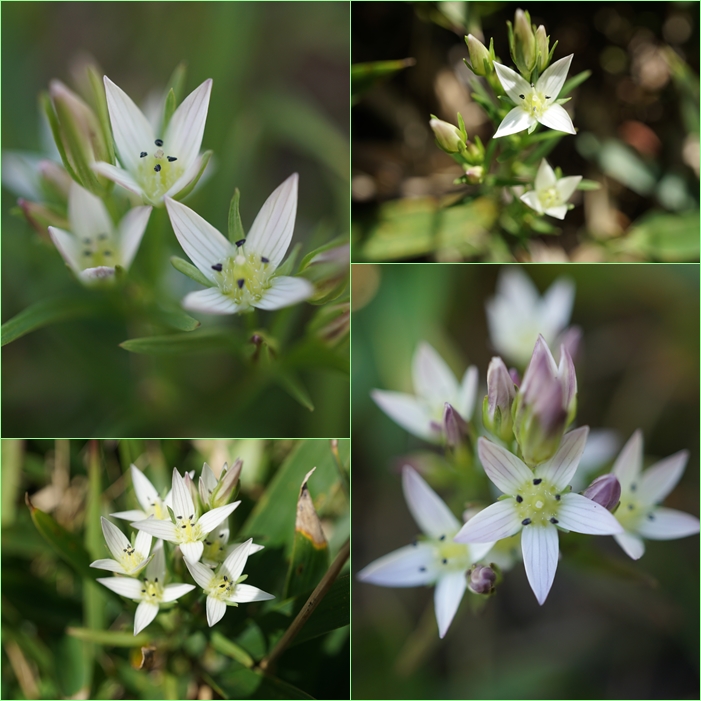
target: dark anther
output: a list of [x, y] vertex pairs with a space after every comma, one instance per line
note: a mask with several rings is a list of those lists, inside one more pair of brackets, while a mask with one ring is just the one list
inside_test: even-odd
[[633, 510], [634, 509], [634, 505], [632, 504], [628, 504], [628, 508], [629, 510]]
[[221, 263], [217, 263], [217, 264], [211, 266], [212, 269], [216, 271], [221, 272], [222, 270], [222, 265]]
[[142, 158], [147, 156], [147, 152], [141, 152], [140, 155], [141, 159]]
[[124, 549], [123, 552], [126, 553], [128, 549]]
[[444, 559], [443, 557], [442, 562], [444, 565], [447, 564], [448, 561], [445, 557]]
[[243, 279], [238, 279], [237, 282], [239, 289], [242, 289], [245, 283], [245, 280]]
[[534, 485], [538, 485], [542, 482], [542, 478], [537, 478], [532, 480]]
[[441, 541], [445, 540], [446, 536], [445, 535], [441, 535], [439, 539]]
[[181, 528], [184, 529], [186, 528], [186, 525], [182, 525]]
[[631, 491], [636, 491], [637, 487], [636, 483], [631, 483], [630, 488]]
[[423, 567], [423, 566], [419, 568], [419, 571], [424, 572], [426, 571], [426, 567]]
[[92, 254], [92, 252], [88, 249], [87, 249], [83, 251], [83, 255], [88, 256]]
[[158, 578], [156, 577], [154, 581], [156, 584], [158, 582]]
[[111, 251], [107, 250], [106, 249], [103, 253], [103, 255], [107, 256], [111, 256]]
[[222, 533], [218, 536], [221, 538], [225, 537], [224, 536], [224, 534]]
[[102, 233], [98, 235], [98, 239], [101, 240], [105, 240], [109, 237], [108, 236], [106, 233]]
[[525, 526], [530, 524], [531, 523], [531, 519], [529, 518], [527, 518], [522, 521], [522, 525], [524, 525]]
[[415, 540], [412, 543], [413, 548], [418, 546], [418, 542], [419, 541]]
[[178, 519], [182, 519], [184, 517], [180, 516], [175, 517]]
[[523, 502], [523, 497], [519, 495], [516, 496], [516, 501], [519, 503]]
[[245, 244], [245, 239], [243, 239], [236, 241], [235, 244], [238, 247], [243, 246], [241, 245]]
[[91, 243], [91, 239], [89, 237], [85, 237], [83, 240], [84, 243], [89, 245]]
[[211, 545], [211, 542], [206, 540], [204, 541], [205, 545], [209, 545], [207, 546]]
[[176, 157], [168, 156], [167, 159], [169, 162], [173, 162], [177, 160], [177, 158]]
[[224, 588], [226, 586], [225, 584], [221, 584], [220, 586], [219, 584], [220, 588]]
[[158, 164], [154, 167], [154, 171], [156, 172], [160, 172], [161, 168], [160, 164]]
[[560, 494], [556, 494], [555, 497], [556, 500], [559, 501], [561, 500], [561, 496]]
[[223, 578], [226, 583], [228, 581], [228, 577], [225, 575]]
[[520, 99], [525, 99], [525, 96], [522, 94], [519, 95]]
[[155, 141], [155, 145], [159, 147], [161, 147], [163, 144], [163, 140], [161, 139], [156, 139]]
[[193, 517], [194, 519], [194, 514], [189, 516], [189, 520], [192, 521]]
[[560, 522], [555, 518], [554, 517], [550, 519], [550, 521], [552, 524], [556, 524]]
[[155, 597], [155, 593], [152, 593], [152, 597]]
[[261, 262], [265, 264], [269, 263], [269, 259], [265, 257], [261, 257]]
[[143, 594], [144, 593], [146, 592], [146, 589], [143, 589], [141, 590]]
[[647, 520], [653, 521], [655, 520], [655, 516], [652, 514], [648, 514], [647, 518], [649, 519]]

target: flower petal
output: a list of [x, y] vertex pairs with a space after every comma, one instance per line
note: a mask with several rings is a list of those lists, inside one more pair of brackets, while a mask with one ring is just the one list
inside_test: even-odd
[[634, 433], [622, 449], [613, 466], [612, 473], [616, 475], [621, 485], [622, 492], [628, 492], [632, 483], [638, 479], [642, 466], [642, 462], [643, 458], [642, 453], [642, 433], [639, 428]]
[[101, 517], [101, 524], [103, 533], [108, 547], [113, 556], [117, 559], [121, 557], [125, 549], [131, 548], [131, 543], [120, 529], [103, 517]]
[[261, 299], [253, 304], [257, 309], [270, 310], [278, 309], [294, 305], [307, 299], [313, 295], [315, 290], [314, 285], [307, 279], [300, 277], [281, 276], [275, 277], [271, 281], [271, 287], [265, 291]]
[[184, 162], [187, 166], [195, 160], [200, 150], [207, 116], [212, 86], [212, 79], [207, 79], [197, 88], [178, 106], [171, 119], [163, 139], [165, 152], [175, 155]]
[[559, 548], [557, 529], [553, 526], [541, 526], [531, 525], [524, 528], [521, 536], [522, 550], [525, 569], [528, 580], [539, 604], [543, 604], [546, 599], [552, 585], [557, 568]]
[[549, 207], [543, 211], [544, 213], [552, 217], [556, 218], [563, 221], [568, 211], [567, 205], [562, 205], [557, 205]]
[[226, 611], [226, 604], [222, 601], [208, 595], [206, 602], [207, 620], [210, 627], [216, 624], [224, 615]]
[[148, 519], [131, 523], [130, 525], [138, 530], [142, 530], [158, 538], [172, 542], [177, 542], [177, 530], [174, 524], [169, 520], [157, 520], [152, 514]]
[[79, 255], [80, 245], [76, 238], [70, 233], [55, 227], [49, 225], [48, 229], [51, 239], [67, 265], [71, 268], [76, 275], [80, 275], [82, 269], [79, 263]]
[[371, 396], [377, 405], [394, 421], [412, 434], [430, 442], [439, 443], [441, 438], [441, 432], [431, 428], [431, 418], [424, 404], [411, 395], [397, 392], [378, 390], [372, 390]]
[[127, 510], [129, 511], [118, 512], [109, 514], [111, 517], [118, 518], [123, 520], [134, 521], [144, 520], [148, 518], [148, 515], [144, 512], [140, 510]]
[[684, 471], [689, 455], [688, 451], [683, 450], [654, 464], [642, 474], [638, 488], [638, 497], [644, 504], [659, 504], [674, 488], [680, 479]]
[[170, 584], [165, 586], [162, 598], [161, 600], [165, 603], [174, 601], [193, 590], [196, 586], [189, 584], [180, 583], [176, 584]]
[[237, 312], [242, 308], [233, 299], [224, 294], [217, 288], [210, 288], [208, 289], [195, 291], [188, 294], [184, 297], [181, 303], [183, 307], [189, 311], [210, 314], [232, 314]]
[[159, 610], [159, 606], [148, 602], [141, 602], [137, 607], [135, 614], [134, 625], [134, 635], [136, 635], [151, 623], [155, 618]]
[[690, 514], [673, 509], [658, 507], [651, 513], [652, 519], [647, 517], [640, 521], [637, 527], [638, 533], [647, 539], [656, 540], [667, 540], [681, 538], [699, 533], [700, 520]]
[[204, 532], [208, 533], [214, 530], [220, 524], [240, 505], [241, 501], [236, 501], [236, 502], [212, 509], [204, 514], [199, 518], [198, 523], [202, 528]]
[[520, 531], [523, 527], [516, 509], [515, 500], [509, 498], [497, 502], [487, 507], [471, 518], [461, 529], [454, 539], [456, 542], [467, 543], [491, 543], [513, 535]]
[[643, 540], [638, 536], [627, 531], [621, 534], [614, 534], [614, 538], [619, 545], [629, 557], [635, 560], [639, 559], [645, 553], [645, 545]]
[[452, 536], [460, 529], [460, 523], [444, 502], [416, 471], [408, 465], [403, 467], [402, 474], [403, 491], [410, 511], [421, 531], [428, 536], [436, 539], [442, 536]]
[[567, 202], [575, 191], [583, 176], [568, 176], [559, 179], [556, 184], [556, 188], [563, 202]]
[[549, 98], [553, 100], [557, 98], [564, 84], [573, 58], [573, 53], [553, 63], [545, 70], [536, 83], [536, 90]]
[[465, 421], [469, 421], [472, 417], [475, 405], [478, 381], [478, 369], [474, 366], [469, 366], [465, 372], [459, 390], [457, 409], [460, 414]]
[[505, 117], [499, 126], [493, 138], [499, 138], [517, 133], [527, 129], [536, 123], [536, 119], [530, 114], [518, 106], [510, 111]]
[[229, 596], [229, 600], [238, 603], [248, 603], [256, 601], [261, 601], [274, 599], [275, 596], [253, 586], [245, 584], [237, 584], [233, 593]]
[[563, 278], [558, 278], [550, 287], [545, 294], [539, 304], [539, 310], [542, 326], [550, 330], [548, 336], [553, 337], [549, 340], [554, 340], [554, 336], [567, 326], [571, 316], [575, 293], [575, 286], [571, 279]]
[[220, 573], [227, 572], [231, 580], [234, 581], [240, 577], [243, 571], [250, 552], [250, 547], [252, 543], [252, 537], [234, 549], [227, 557], [224, 561], [221, 567]]
[[165, 203], [174, 232], [182, 248], [199, 270], [212, 282], [216, 282], [215, 273], [211, 266], [222, 262], [232, 254], [232, 246], [221, 233], [190, 208], [166, 196]]
[[435, 613], [439, 631], [439, 637], [444, 638], [460, 604], [466, 588], [466, 578], [464, 572], [453, 572], [443, 576], [437, 581], [434, 596]]
[[445, 362], [432, 346], [422, 341], [418, 346], [414, 354], [412, 362], [412, 379], [415, 392], [421, 398], [442, 403], [446, 402], [453, 403], [458, 395], [458, 384], [453, 373]]
[[96, 173], [105, 177], [135, 194], [143, 198], [145, 194], [143, 189], [128, 171], [108, 163], [104, 162], [97, 162], [92, 164], [92, 168]]
[[152, 540], [152, 535], [145, 531], [139, 531], [136, 536], [134, 550], [145, 558], [147, 558], [150, 551]]
[[155, 139], [152, 128], [145, 116], [126, 93], [105, 76], [104, 83], [108, 110], [118, 156], [121, 163], [126, 169], [132, 172], [137, 170], [140, 153], [146, 148], [152, 148]]
[[[150, 580], [160, 579], [161, 583], [164, 581], [166, 573], [165, 557], [163, 547], [163, 540], [158, 540], [156, 545], [153, 550], [152, 558], [146, 569], [146, 578]], [[138, 536], [146, 535], [144, 531], [139, 531], [137, 538], [137, 544], [138, 542]], [[149, 540], [151, 537], [149, 534], [148, 536]]]
[[194, 519], [195, 509], [191, 494], [182, 477], [177, 470], [177, 468], [173, 468], [172, 479], [172, 485], [173, 511], [176, 517], [182, 517], [182, 519]]
[[204, 547], [202, 541], [189, 541], [191, 542], [179, 543], [179, 546], [185, 560], [192, 562], [198, 562], [202, 555]]
[[137, 499], [143, 510], [148, 511], [151, 505], [160, 501], [160, 497], [156, 489], [151, 482], [135, 464], [130, 465], [130, 471], [132, 478], [132, 482]]
[[127, 574], [124, 568], [120, 563], [115, 560], [109, 559], [98, 559], [90, 564], [90, 567], [106, 570], [126, 575]]
[[547, 190], [548, 189], [556, 186], [557, 180], [554, 171], [545, 159], [542, 159], [537, 172], [534, 182], [534, 186], [537, 191]]
[[112, 577], [110, 578], [97, 578], [97, 581], [116, 593], [122, 596], [132, 599], [139, 599], [141, 594], [141, 590], [143, 586], [142, 582], [136, 579], [125, 577]]
[[296, 214], [298, 190], [298, 174], [294, 173], [281, 184], [268, 198], [257, 215], [246, 239], [245, 250], [247, 254], [254, 253], [260, 256], [268, 258], [273, 270], [279, 266], [289, 246], [293, 232]]
[[494, 484], [505, 494], [515, 495], [525, 482], [529, 481], [534, 477], [530, 469], [517, 457], [504, 448], [482, 437], [478, 442], [478, 454], [487, 475]]
[[124, 268], [129, 268], [138, 249], [149, 220], [152, 209], [150, 206], [132, 208], [121, 221], [118, 228], [118, 235], [120, 243], [121, 255], [121, 262]]
[[68, 216], [73, 234], [80, 239], [87, 238], [93, 238], [102, 233], [110, 235], [114, 232], [114, 226], [105, 206], [102, 200], [83, 188], [72, 182], [69, 192]]
[[537, 193], [534, 189], [521, 195], [519, 199], [523, 202], [528, 206], [540, 214], [543, 214], [544, 212], [543, 208]]
[[363, 569], [356, 575], [359, 580], [380, 586], [393, 587], [410, 587], [427, 585], [436, 582], [437, 572], [435, 566], [435, 547], [427, 542], [418, 542], [414, 545], [409, 545], [394, 551], [374, 561]]
[[571, 119], [566, 110], [560, 104], [553, 104], [545, 110], [537, 121], [551, 129], [568, 133], [575, 134], [576, 132]]
[[610, 535], [624, 532], [623, 528], [613, 515], [603, 507], [595, 502], [581, 495], [574, 493], [561, 495], [560, 507], [557, 514], [560, 526], [566, 529], [580, 533], [600, 535]]
[[548, 461], [538, 466], [535, 470], [536, 475], [545, 479], [550, 482], [559, 490], [566, 489], [575, 473], [584, 450], [589, 430], [588, 426], [584, 426], [567, 433], [563, 438], [557, 451]]
[[212, 583], [215, 578], [214, 574], [210, 568], [200, 562], [185, 560], [185, 563], [190, 573], [199, 586], [207, 592], [210, 588]]
[[495, 61], [493, 64], [500, 82], [505, 91], [509, 97], [516, 105], [520, 105], [523, 100], [520, 96], [532, 92], [533, 89], [525, 79], [512, 69]]

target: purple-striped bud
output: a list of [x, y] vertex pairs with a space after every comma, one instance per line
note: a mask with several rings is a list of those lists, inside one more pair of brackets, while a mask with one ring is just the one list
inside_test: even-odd
[[584, 496], [602, 506], [608, 510], [613, 511], [620, 500], [621, 490], [620, 482], [614, 474], [610, 473], [596, 478], [582, 494]]
[[513, 439], [512, 405], [516, 395], [516, 389], [513, 381], [502, 359], [498, 357], [493, 357], [490, 363], [487, 375], [487, 386], [488, 392], [483, 401], [483, 422], [486, 428], [494, 435], [505, 441]]
[[445, 403], [444, 407], [443, 422], [443, 429], [447, 446], [454, 447], [460, 444], [466, 432], [467, 424], [457, 411], [449, 403]]
[[497, 577], [495, 572], [491, 567], [477, 564], [470, 569], [467, 573], [467, 580], [468, 586], [472, 592], [482, 595], [488, 595], [493, 593], [495, 589], [495, 585]]

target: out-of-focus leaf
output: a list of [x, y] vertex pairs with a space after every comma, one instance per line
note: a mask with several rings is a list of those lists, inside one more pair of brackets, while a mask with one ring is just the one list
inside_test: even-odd
[[[284, 545], [287, 555], [291, 554], [294, 537], [294, 527], [299, 487], [304, 477], [311, 467], [316, 466], [315, 481], [315, 500], [319, 511], [323, 513], [322, 507], [331, 497], [338, 484], [338, 477], [329, 443], [323, 439], [300, 442], [289, 455], [263, 494], [259, 499], [241, 530], [242, 537], [264, 535], [266, 546]], [[349, 440], [339, 440], [339, 452], [343, 460], [347, 459], [349, 448]]]
[[89, 566], [91, 559], [85, 548], [78, 537], [64, 529], [52, 517], [33, 506], [27, 494], [25, 500], [30, 510], [32, 519], [37, 529], [52, 547], [56, 553], [82, 577], [89, 579], [94, 579], [94, 573]]
[[205, 287], [213, 287], [215, 286], [213, 282], [204, 276], [204, 274], [196, 267], [187, 261], [177, 256], [172, 256], [170, 259], [171, 264], [175, 269], [184, 274]]
[[228, 656], [235, 660], [247, 668], [251, 668], [255, 663], [252, 657], [243, 648], [216, 631], [213, 631], [211, 638], [211, 643], [213, 648], [219, 652]]
[[610, 243], [612, 247], [618, 254], [631, 255], [648, 260], [671, 262], [699, 261], [699, 211], [682, 214], [673, 214], [662, 212], [653, 212], [642, 217], [633, 224], [625, 236]]
[[416, 60], [412, 58], [405, 58], [407, 59], [382, 61], [363, 63], [357, 63], [351, 66], [351, 92], [354, 103], [361, 94], [369, 89], [381, 81], [388, 78], [401, 71], [416, 64]]
[[75, 639], [94, 643], [108, 647], [131, 647], [135, 648], [148, 645], [151, 640], [150, 636], [143, 632], [136, 636], [132, 633], [128, 631], [104, 630], [99, 630], [77, 627], [69, 627], [66, 632]]
[[84, 318], [99, 315], [101, 306], [99, 300], [84, 298], [63, 297], [55, 298], [56, 297], [39, 301], [31, 305], [2, 325], [1, 332], [2, 338], [1, 345], [6, 345], [26, 334], [48, 325], [78, 318]]
[[348, 245], [348, 238], [346, 234], [343, 234], [336, 237], [315, 249], [311, 251], [303, 257], [299, 268], [300, 272], [306, 269], [314, 258], [318, 255], [337, 247]]
[[579, 183], [577, 187], [578, 190], [587, 191], [592, 191], [601, 189], [601, 184], [596, 181], [586, 179], [582, 179]]
[[80, 640], [67, 635], [63, 637], [59, 645], [57, 660], [57, 667], [59, 682], [65, 698], [90, 698], [90, 672], [88, 664], [84, 657], [84, 647]]
[[[291, 644], [293, 646], [322, 635], [336, 629], [350, 624], [350, 574], [339, 576]], [[295, 604], [294, 616], [301, 608], [306, 602], [311, 592], [307, 592], [304, 596], [297, 597]]]
[[350, 371], [350, 364], [348, 354], [340, 352], [336, 349], [330, 348], [318, 338], [307, 338], [289, 352], [284, 359], [284, 367], [292, 369], [312, 369], [316, 370], [322, 368], [339, 371], [347, 375]]
[[560, 98], [566, 97], [569, 93], [588, 79], [593, 72], [589, 70], [585, 70], [567, 80], [564, 84], [558, 96]]
[[298, 500], [293, 549], [285, 585], [285, 597], [294, 596], [300, 593], [314, 588], [318, 583], [328, 568], [329, 564], [328, 544], [324, 534], [309, 491], [308, 482], [316, 468], [312, 468], [305, 477], [302, 483]]
[[202, 353], [220, 351], [239, 351], [245, 340], [244, 336], [231, 330], [212, 329], [196, 332], [179, 334], [145, 337], [126, 340], [119, 346], [131, 352], [160, 355], [173, 355], [191, 353]]
[[276, 677], [265, 675], [257, 671], [246, 669], [238, 669], [223, 673], [216, 680], [227, 693], [229, 698], [274, 699], [314, 699], [309, 694]]
[[1, 462], [2, 468], [1, 472], [2, 488], [2, 526], [6, 527], [11, 525], [15, 522], [17, 498], [21, 479], [21, 466], [24, 449], [24, 443], [19, 440], [6, 439], [1, 442]]
[[175, 329], [183, 331], [192, 331], [200, 326], [200, 322], [183, 311], [176, 309], [164, 309], [158, 308], [152, 311], [155, 318], [162, 323]]
[[308, 392], [298, 377], [289, 372], [283, 372], [278, 377], [278, 384], [303, 407], [310, 411], [314, 411], [314, 405]]

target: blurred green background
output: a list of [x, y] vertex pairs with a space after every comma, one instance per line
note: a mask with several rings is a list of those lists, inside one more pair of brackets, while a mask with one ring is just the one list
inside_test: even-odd
[[[685, 262], [699, 260], [699, 14], [696, 2], [394, 2], [352, 3], [352, 64], [411, 59], [412, 64], [379, 73], [354, 90], [353, 121], [353, 259], [357, 261], [460, 260], [558, 262], [645, 261]], [[544, 25], [552, 46], [558, 40], [553, 61], [574, 53], [569, 78], [587, 69], [592, 75], [574, 91], [568, 107], [578, 135], [563, 137], [547, 159], [553, 168], [560, 165], [565, 175], [579, 175], [602, 183], [599, 190], [574, 193], [574, 208], [563, 221], [542, 217], [558, 235], [541, 234], [529, 250], [518, 244], [518, 234], [499, 201], [496, 208], [477, 187], [452, 184], [463, 171], [437, 147], [429, 125], [430, 114], [457, 125], [457, 111], [463, 115], [470, 140], [477, 134], [486, 144], [496, 130], [472, 96], [471, 72], [462, 61], [469, 56], [463, 37], [470, 32], [488, 45], [491, 36], [500, 61], [511, 67], [506, 21], [513, 22], [516, 8], [529, 11], [533, 23]], [[456, 206], [440, 211], [444, 197]]]
[[[241, 213], [246, 231], [266, 198], [291, 172], [300, 172], [299, 203], [293, 243], [303, 243], [302, 255], [348, 230], [349, 85], [348, 66], [349, 4], [342, 2], [255, 2], [19, 3], [2, 6], [3, 150], [42, 151], [37, 96], [54, 77], [75, 88], [74, 74], [86, 56], [95, 59], [105, 73], [141, 105], [153, 90], [159, 95], [177, 64], [187, 62], [186, 95], [208, 77], [214, 84], [202, 148], [214, 150], [212, 173], [185, 203], [225, 233], [229, 203], [235, 187], [241, 190]], [[3, 434], [16, 436], [135, 435], [319, 436], [348, 435], [348, 379], [337, 363], [311, 358], [298, 371], [317, 411], [303, 410], [284, 390], [252, 380], [240, 359], [222, 349], [190, 355], [132, 355], [117, 346], [126, 339], [169, 331], [141, 318], [125, 318], [114, 302], [100, 319], [66, 321], [22, 338], [3, 350]], [[2, 309], [4, 322], [34, 302], [72, 293], [80, 299], [98, 295], [80, 290], [52, 245], [41, 240], [26, 223], [10, 214], [17, 197], [2, 190]], [[183, 256], [163, 210], [156, 210], [130, 273], [136, 281], [161, 280], [155, 295], [177, 306], [185, 293], [198, 287], [170, 266], [169, 255]], [[304, 303], [284, 313], [285, 340], [288, 345], [297, 340], [317, 309]], [[202, 317], [202, 332], [227, 326], [246, 330], [243, 317]], [[149, 253], [158, 244], [166, 249], [155, 263]], [[266, 327], [273, 315], [264, 312], [257, 323]]]
[[[433, 612], [433, 588], [391, 589], [353, 582], [352, 688], [354, 698], [517, 698], [524, 699], [697, 698], [699, 658], [699, 537], [648, 543], [645, 556], [633, 563], [611, 538], [572, 535], [559, 537], [563, 554], [552, 590], [543, 608], [536, 603], [520, 563], [510, 570], [480, 616], [471, 612], [469, 593], [443, 642], [438, 639]], [[460, 377], [469, 363], [477, 365], [480, 375], [479, 408], [486, 389], [486, 368], [495, 351], [489, 345], [484, 301], [493, 296], [500, 265], [410, 265], [396, 266], [353, 266], [352, 436], [355, 468], [353, 487], [353, 572], [410, 541], [419, 533], [403, 499], [399, 469], [408, 462], [438, 479], [441, 453], [405, 432], [377, 408], [368, 393], [373, 388], [411, 392], [410, 360], [419, 339], [430, 342]], [[685, 475], [665, 503], [670, 507], [699, 515], [699, 270], [697, 265], [551, 265], [523, 267], [542, 293], [559, 276], [569, 276], [577, 286], [572, 322], [583, 329], [583, 342], [575, 363], [579, 388], [577, 424], [616, 430], [622, 445], [636, 428], [644, 429], [646, 464], [686, 448], [691, 453]], [[432, 481], [456, 515], [463, 513], [465, 495], [448, 492]]]
[[[270, 669], [272, 676], [262, 677], [254, 668], [273, 648], [313, 589], [286, 599], [284, 589], [295, 536], [295, 517], [300, 486], [309, 469], [318, 467], [307, 484], [328, 541], [329, 563], [335, 559], [349, 535], [348, 495], [349, 441], [339, 441], [337, 459], [330, 441], [182, 440], [159, 441], [3, 440], [2, 451], [2, 698], [180, 699], [189, 698], [349, 698], [349, 584], [347, 564], [303, 628]], [[75, 538], [74, 556], [79, 563], [109, 556], [100, 527], [100, 515], [137, 507], [128, 466], [134, 461], [164, 497], [171, 485], [172, 469], [195, 470], [197, 483], [204, 460], [217, 470], [239, 457], [244, 461], [238, 498], [242, 502], [229, 519], [232, 544], [252, 537], [266, 548], [250, 557], [245, 568], [249, 583], [275, 595], [272, 601], [230, 607], [221, 622], [208, 628], [200, 587], [183, 596], [170, 614], [163, 611], [135, 640], [133, 636], [134, 603], [91, 581], [110, 573], [92, 568], [83, 574], [65, 561], [38, 531], [23, 500], [26, 492], [36, 507], [69, 533], [60, 542]], [[143, 646], [154, 648], [146, 668], [140, 669]], [[129, 522], [109, 519], [130, 535]], [[187, 571], [181, 570], [182, 581], [193, 583]]]

